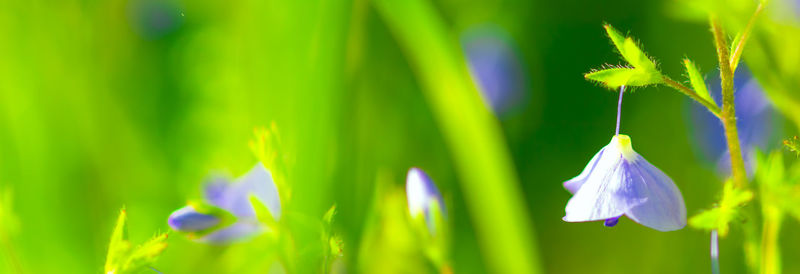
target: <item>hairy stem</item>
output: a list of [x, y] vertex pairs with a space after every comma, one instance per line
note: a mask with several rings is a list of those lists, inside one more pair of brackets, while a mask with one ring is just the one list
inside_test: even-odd
[[676, 81], [664, 75], [663, 79], [665, 84], [688, 96], [698, 102], [705, 106], [710, 112], [719, 118], [721, 110], [719, 108], [715, 103], [707, 100], [699, 96], [695, 91]]
[[772, 205], [764, 205], [763, 210], [764, 217], [763, 222], [761, 245], [761, 255], [760, 274], [781, 274], [781, 262], [778, 241], [779, 233], [783, 214], [780, 209]]
[[730, 54], [725, 35], [717, 17], [712, 15], [710, 21], [715, 40], [715, 43], [720, 66], [720, 73], [722, 92], [722, 110], [719, 117], [723, 124], [731, 161], [731, 168], [733, 177], [734, 185], [738, 187], [742, 187], [746, 185], [747, 181], [746, 171], [742, 155], [736, 122], [736, 118], [734, 98], [733, 72], [730, 65]]
[[747, 40], [756, 20], [763, 9], [763, 4], [759, 3], [754, 13], [751, 17], [741, 35], [741, 37], [733, 50], [730, 57], [730, 61], [731, 71], [735, 72], [736, 69], [741, 58], [742, 53]]

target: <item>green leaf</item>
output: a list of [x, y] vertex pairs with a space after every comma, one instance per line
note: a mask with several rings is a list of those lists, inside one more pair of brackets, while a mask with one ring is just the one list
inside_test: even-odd
[[336, 205], [334, 205], [324, 214], [323, 218], [323, 222], [327, 225], [330, 225], [332, 222], [337, 212], [336, 207]]
[[698, 70], [693, 62], [687, 58], [688, 59], [684, 59], [684, 65], [686, 69], [689, 79], [694, 91], [702, 98], [716, 105], [714, 101], [711, 97], [703, 78], [702, 74]]
[[137, 271], [154, 264], [158, 257], [164, 250], [167, 246], [166, 240], [169, 236], [165, 233], [155, 236], [143, 244], [139, 246], [129, 255], [123, 268], [124, 270], [133, 271]]
[[127, 230], [127, 214], [125, 209], [123, 208], [120, 213], [110, 239], [108, 254], [104, 268], [106, 273], [113, 274], [117, 274], [136, 273], [153, 264], [159, 255], [163, 252], [167, 245], [166, 241], [167, 237], [166, 233], [156, 235], [148, 241], [132, 249], [132, 244], [128, 241]]
[[639, 48], [634, 40], [630, 37], [625, 37], [618, 31], [608, 24], [605, 24], [604, 27], [613, 43], [619, 51], [619, 52], [626, 61], [635, 68], [642, 70], [649, 74], [655, 74], [660, 76], [660, 73], [651, 59]]
[[643, 86], [660, 83], [663, 81], [661, 74], [644, 71], [639, 69], [620, 67], [622, 68], [611, 68], [594, 71], [583, 75], [586, 79], [598, 82], [609, 88], [614, 89], [618, 88], [623, 85], [628, 86]]
[[737, 218], [740, 214], [739, 209], [752, 199], [754, 195], [752, 191], [747, 189], [741, 189], [734, 187], [732, 181], [728, 180], [724, 186], [722, 199], [718, 206], [702, 212], [694, 216], [689, 219], [689, 225], [697, 229], [710, 230], [717, 230], [721, 238], [725, 237], [729, 230], [729, 223]]
[[277, 229], [277, 221], [266, 206], [254, 194], [249, 194], [249, 200], [253, 207], [256, 214], [257, 219], [263, 224], [273, 229]]
[[121, 262], [130, 249], [130, 244], [127, 240], [127, 224], [126, 226], [127, 215], [126, 210], [123, 208], [120, 212], [114, 229], [111, 234], [105, 267], [105, 273], [115, 273]]

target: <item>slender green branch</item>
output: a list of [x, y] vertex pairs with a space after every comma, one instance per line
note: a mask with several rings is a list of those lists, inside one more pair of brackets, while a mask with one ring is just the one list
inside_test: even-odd
[[672, 79], [667, 76], [663, 76], [664, 83], [669, 86], [686, 95], [705, 106], [710, 112], [719, 118], [721, 117], [720, 114], [721, 110], [715, 103], [707, 100], [699, 96], [695, 91], [676, 81]]
[[730, 61], [731, 71], [735, 72], [741, 57], [745, 44], [748, 39], [756, 20], [760, 14], [763, 9], [763, 4], [759, 3], [754, 13], [749, 20], [748, 23], [742, 33], [740, 38], [730, 57]]
[[720, 67], [720, 73], [722, 92], [722, 109], [720, 117], [724, 127], [731, 161], [731, 168], [735, 187], [743, 187], [747, 182], [746, 171], [742, 155], [736, 122], [736, 116], [734, 98], [733, 72], [730, 65], [730, 54], [725, 35], [718, 18], [712, 14], [710, 21], [717, 51]]
[[779, 233], [783, 214], [780, 209], [772, 205], [764, 205], [763, 210], [763, 223], [761, 245], [761, 255], [760, 274], [781, 274], [781, 261], [778, 242]]

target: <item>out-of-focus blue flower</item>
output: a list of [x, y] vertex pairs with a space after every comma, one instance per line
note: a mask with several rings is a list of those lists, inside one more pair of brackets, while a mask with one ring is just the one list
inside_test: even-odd
[[[754, 164], [753, 155], [755, 148], [765, 150], [770, 143], [778, 143], [778, 135], [775, 131], [779, 119], [759, 84], [744, 65], [739, 65], [734, 80], [734, 98], [737, 117], [737, 129], [748, 176], [752, 177]], [[690, 119], [691, 131], [695, 141], [695, 145], [702, 158], [716, 165], [717, 174], [723, 177], [729, 176], [731, 172], [730, 159], [723, 127], [721, 122], [701, 105], [692, 103]], [[718, 105], [721, 105], [721, 91], [718, 71], [708, 79], [709, 87], [709, 92]]]
[[469, 66], [471, 74], [485, 101], [497, 115], [502, 115], [524, 102], [525, 92], [525, 76], [521, 63], [510, 36], [497, 26], [491, 25], [482, 25], [468, 29], [462, 34], [462, 44]]
[[605, 221], [605, 225], [610, 227], [616, 225], [620, 217], [624, 215], [638, 223], [660, 231], [669, 231], [681, 229], [686, 225], [686, 211], [683, 198], [678, 188], [668, 176], [647, 161], [632, 149], [630, 136], [620, 134], [613, 137], [610, 143], [599, 151], [580, 174], [564, 183], [564, 187], [573, 194], [566, 207], [566, 214], [563, 220], [568, 222]]
[[140, 34], [143, 38], [152, 39], [160, 38], [176, 30], [183, 23], [183, 14], [179, 5], [176, 1], [170, 0], [134, 0], [128, 3], [128, 14], [130, 23], [136, 32]]
[[[270, 213], [276, 221], [280, 218], [281, 210], [279, 195], [271, 174], [262, 164], [258, 163], [246, 174], [232, 182], [226, 177], [217, 177], [213, 179], [205, 186], [204, 193], [205, 202], [229, 213], [235, 217], [235, 222], [199, 237], [198, 241], [217, 243], [225, 243], [249, 238], [262, 232], [266, 229], [263, 224], [259, 222], [254, 208], [250, 200], [251, 194], [267, 207]], [[195, 205], [188, 205], [175, 211], [169, 216], [168, 223], [173, 230], [184, 232], [198, 232], [215, 228], [221, 221], [221, 216], [199, 212]]]
[[431, 179], [425, 172], [420, 169], [415, 167], [408, 171], [406, 182], [406, 191], [409, 210], [412, 218], [424, 218], [429, 230], [435, 231], [435, 217], [433, 211], [435, 207], [441, 215], [445, 213], [444, 204], [440, 193]]

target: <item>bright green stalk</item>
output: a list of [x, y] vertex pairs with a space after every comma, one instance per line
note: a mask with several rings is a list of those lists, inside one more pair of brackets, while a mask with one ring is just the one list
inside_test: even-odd
[[712, 15], [710, 21], [715, 40], [715, 43], [720, 66], [720, 73], [722, 92], [722, 110], [720, 114], [720, 118], [723, 124], [731, 159], [731, 168], [735, 187], [742, 187], [746, 185], [747, 181], [746, 171], [743, 160], [736, 122], [736, 116], [734, 100], [734, 95], [733, 72], [730, 61], [730, 54], [726, 39], [727, 39], [717, 17]]
[[781, 263], [780, 252], [778, 244], [779, 233], [783, 215], [781, 209], [767, 203], [762, 205], [763, 217], [761, 246], [760, 273], [763, 274], [781, 274]]
[[424, 0], [375, 0], [374, 4], [403, 47], [412, 66], [424, 87], [425, 94], [443, 131], [458, 170], [460, 180], [477, 233], [479, 243], [490, 273], [540, 273], [540, 267], [532, 221], [529, 217], [508, 151], [504, 144], [499, 125], [482, 100], [469, 75], [466, 64], [454, 38], [429, 2]]

